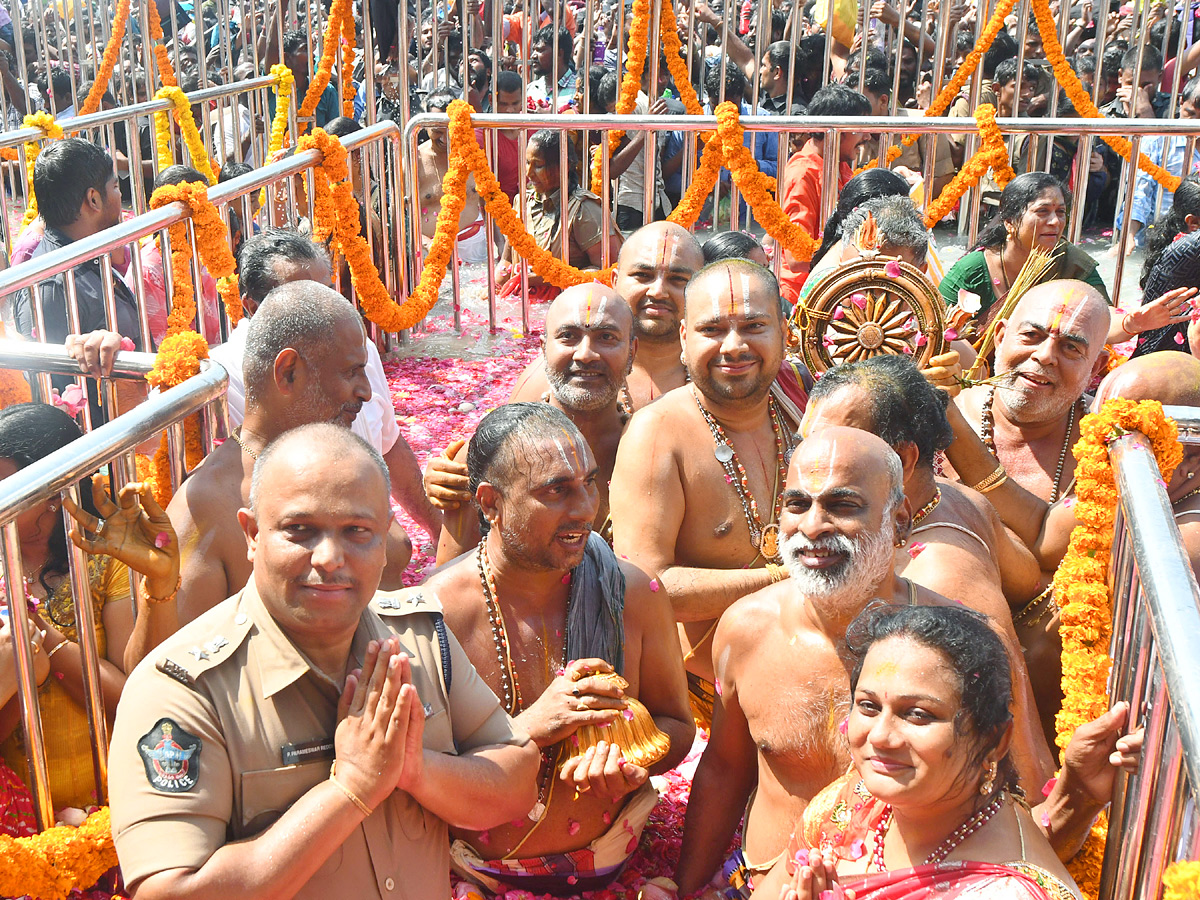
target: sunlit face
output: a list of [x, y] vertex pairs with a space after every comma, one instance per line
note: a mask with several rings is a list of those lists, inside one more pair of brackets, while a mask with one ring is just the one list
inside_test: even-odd
[[906, 43], [904, 44], [901, 54], [901, 70], [903, 77], [907, 82], [912, 83], [916, 81], [918, 66], [918, 59], [914, 48]]
[[998, 110], [1002, 116], [1024, 116], [1036, 93], [1036, 81], [1028, 79], [1021, 79], [1020, 95], [1015, 112], [1013, 104], [1016, 97], [1017, 80], [1015, 79], [1005, 84], [996, 86]]
[[[1143, 69], [1139, 82], [1139, 88], [1147, 90], [1152, 99], [1156, 95], [1161, 79], [1161, 70]], [[1122, 68], [1119, 72], [1119, 85], [1123, 87], [1132, 86], [1134, 79], [1134, 71]]]
[[1037, 247], [1048, 251], [1053, 249], [1061, 238], [1067, 225], [1067, 208], [1065, 198], [1060, 190], [1052, 187], [1045, 190], [1027, 207], [1015, 226], [1014, 237], [1016, 246], [1023, 249]]
[[871, 795], [898, 810], [956, 808], [977, 794], [984, 770], [973, 760], [978, 742], [974, 734], [961, 734], [955, 720], [961, 708], [961, 681], [945, 654], [903, 635], [879, 640], [868, 649], [853, 696], [847, 731], [852, 760]]
[[552, 394], [564, 408], [583, 411], [599, 410], [614, 404], [632, 364], [634, 344], [630, 331], [630, 317], [620, 297], [608, 289], [588, 285], [572, 289], [556, 298], [547, 314], [544, 353], [546, 372]]
[[508, 483], [503, 486], [487, 485], [486, 490], [497, 490], [495, 527], [507, 556], [534, 570], [562, 571], [573, 568], [582, 561], [588, 536], [598, 509], [598, 469], [590, 449], [578, 434], [564, 430], [541, 436], [532, 441], [522, 441], [515, 449], [516, 461], [510, 468]]
[[839, 142], [839, 157], [842, 162], [852, 162], [855, 158], [858, 148], [868, 139], [869, 134], [865, 132], [847, 132], [840, 135]]
[[296, 401], [299, 412], [305, 422], [334, 422], [350, 428], [363, 404], [371, 398], [370, 384], [366, 374], [367, 354], [363, 327], [356, 317], [347, 316], [341, 319], [335, 327], [335, 336], [329, 351], [318, 359], [305, 361], [305, 380]]
[[539, 76], [548, 76], [552, 74], [554, 62], [554, 56], [553, 47], [546, 43], [535, 43], [532, 49], [531, 61], [534, 73]]
[[295, 639], [324, 640], [353, 633], [362, 613], [377, 588], [386, 557], [386, 535], [391, 516], [384, 479], [370, 459], [360, 452], [332, 461], [322, 448], [300, 445], [285, 460], [277, 458], [262, 478], [256, 513], [245, 509], [239, 514], [254, 564], [254, 583], [270, 613], [285, 633]]
[[703, 264], [702, 252], [692, 242], [680, 235], [652, 226], [634, 233], [625, 243], [619, 256], [613, 288], [626, 301], [634, 315], [634, 334], [652, 339], [666, 339], [678, 334], [684, 305], [684, 292], [690, 278]]
[[531, 142], [527, 145], [526, 154], [526, 179], [536, 192], [544, 196], [551, 193], [559, 188], [559, 170], [557, 161], [551, 162], [547, 159], [538, 145]]
[[701, 394], [718, 402], [742, 401], [755, 402], [765, 396], [777, 374], [783, 358], [783, 327], [777, 299], [765, 290], [762, 279], [742, 271], [722, 267], [710, 270], [706, 276], [693, 282], [688, 291], [682, 335], [685, 363], [692, 381]]
[[114, 226], [120, 223], [122, 212], [122, 202], [119, 178], [115, 171], [106, 183], [102, 203], [102, 223], [105, 228]]
[[1049, 422], [1064, 417], [1074, 402], [1081, 396], [1103, 363], [1102, 353], [1108, 325], [1106, 308], [1093, 300], [1087, 302], [1081, 289], [1067, 282], [1050, 282], [1036, 288], [1019, 303], [1011, 318], [997, 325], [996, 373], [1012, 373], [1012, 377], [997, 386], [996, 398], [1004, 407], [1009, 418], [1019, 423]]

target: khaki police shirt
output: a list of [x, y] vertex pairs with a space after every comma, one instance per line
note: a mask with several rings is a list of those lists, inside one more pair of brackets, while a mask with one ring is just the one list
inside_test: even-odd
[[[340, 687], [313, 667], [286, 637], [259, 598], [252, 580], [245, 589], [196, 619], [149, 655], [129, 676], [120, 702], [111, 742], [109, 784], [115, 843], [126, 885], [171, 868], [199, 869], [222, 844], [259, 835], [302, 795], [329, 777]], [[415, 591], [377, 595], [362, 616], [350, 653], [360, 666], [369, 640], [397, 635], [412, 660], [413, 681], [426, 712], [424, 747], [453, 755], [479, 746], [526, 742], [447, 629], [452, 684], [447, 698], [434, 622], [441, 608]], [[444, 898], [450, 896], [447, 825], [398, 789], [337, 849], [297, 896], [315, 898]]]

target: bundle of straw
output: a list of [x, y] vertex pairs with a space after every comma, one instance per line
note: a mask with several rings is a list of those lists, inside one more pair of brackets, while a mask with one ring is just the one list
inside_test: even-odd
[[1047, 251], [1034, 246], [1003, 301], [1000, 309], [993, 317], [977, 347], [977, 356], [974, 364], [966, 376], [967, 381], [973, 382], [985, 366], [994, 349], [996, 327], [1001, 320], [1005, 320], [1010, 316], [1023, 295], [1040, 281], [1055, 263], [1056, 255], [1055, 250]]

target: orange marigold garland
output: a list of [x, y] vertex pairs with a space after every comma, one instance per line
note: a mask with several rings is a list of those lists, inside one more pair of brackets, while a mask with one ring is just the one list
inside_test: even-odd
[[76, 112], [80, 116], [92, 114], [98, 110], [103, 96], [111, 79], [116, 63], [120, 55], [130, 12], [131, 0], [118, 0], [111, 33], [107, 43], [93, 84], [86, 98]]
[[354, 99], [356, 91], [352, 76], [355, 53], [355, 29], [354, 20], [352, 14], [343, 17], [342, 24], [341, 64], [339, 74], [341, 79], [342, 95], [342, 116], [349, 118], [354, 118]]
[[147, 13], [148, 17], [149, 35], [152, 42], [160, 82], [167, 87], [177, 87], [178, 83], [169, 52], [163, 43], [164, 35], [156, 0], [149, 0]]
[[1163, 883], [1165, 889], [1162, 900], [1196, 900], [1200, 895], [1200, 862], [1194, 861], [1181, 861], [1172, 863], [1164, 874]]
[[[1105, 118], [1081, 83], [1065, 56], [1057, 35], [1057, 28], [1047, 0], [1033, 0], [1032, 7], [1041, 34], [1046, 55], [1051, 62], [1055, 76], [1074, 106], [1079, 115], [1090, 118]], [[1139, 153], [1137, 165], [1170, 192], [1177, 191], [1182, 179], [1155, 163], [1143, 153]], [[1129, 163], [1132, 156], [1132, 143], [1124, 137], [1100, 135], [1101, 139]]]
[[[204, 175], [210, 185], [218, 182], [210, 158], [198, 130], [189, 99], [180, 88], [168, 86], [160, 89], [155, 95], [155, 100], [168, 100], [173, 104], [175, 121], [179, 124], [184, 142], [188, 149], [193, 167]], [[159, 164], [160, 171], [168, 165], [160, 156]], [[156, 128], [164, 121], [156, 113]]]
[[982, 106], [974, 112], [979, 130], [983, 138], [980, 148], [946, 186], [936, 200], [928, 204], [924, 220], [926, 225], [931, 228], [951, 211], [965, 192], [978, 183], [979, 179], [991, 168], [994, 172], [998, 183], [1003, 187], [1014, 175], [1010, 163], [1007, 149], [995, 120], [995, 108], [989, 104]]
[[[1107, 401], [1099, 413], [1085, 416], [1081, 422], [1081, 438], [1072, 451], [1076, 459], [1076, 525], [1071, 534], [1069, 548], [1053, 579], [1054, 594], [1061, 608], [1062, 675], [1063, 705], [1056, 718], [1056, 744], [1064, 752], [1076, 727], [1102, 715], [1108, 708], [1107, 681], [1112, 662], [1108, 652], [1112, 626], [1110, 592], [1107, 580], [1117, 496], [1107, 445], [1124, 434], [1139, 432], [1149, 440], [1163, 480], [1168, 482], [1183, 456], [1174, 421], [1166, 417], [1159, 402], [1116, 399]], [[1107, 823], [1101, 816], [1079, 855], [1068, 866], [1085, 897], [1096, 897]]]
[[[298, 119], [306, 120], [312, 117], [323, 94], [331, 79], [333, 66], [345, 27], [343, 20], [352, 13], [349, 0], [333, 0], [325, 30], [322, 51], [316, 71], [311, 79], [303, 101], [298, 112]], [[302, 135], [307, 129], [307, 121], [300, 121], [297, 126]], [[352, 21], [349, 28], [353, 29]]]
[[102, 807], [87, 818], [79, 827], [57, 826], [30, 837], [14, 838], [0, 833], [0, 895], [15, 897], [28, 895], [43, 900], [65, 900], [73, 889], [86, 890], [118, 862], [112, 838], [109, 807]]
[[[26, 164], [27, 196], [27, 206], [18, 233], [24, 230], [38, 216], [36, 196], [34, 189], [34, 173], [35, 161], [41, 150], [38, 141], [27, 141], [23, 146]], [[65, 136], [62, 129], [49, 112], [36, 112], [25, 116], [21, 128], [39, 128], [47, 139], [60, 140]]]
[[[648, 0], [634, 0], [631, 15], [627, 66], [620, 88], [615, 110], [618, 115], [628, 115], [634, 111], [645, 65], [649, 32], [650, 5]], [[599, 195], [602, 191], [602, 150], [598, 147], [593, 154], [591, 166], [591, 191]], [[609, 157], [614, 154], [625, 131], [616, 130], [609, 133], [608, 148]]]

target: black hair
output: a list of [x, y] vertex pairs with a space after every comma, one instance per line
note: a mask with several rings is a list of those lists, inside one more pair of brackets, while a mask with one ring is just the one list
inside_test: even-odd
[[[22, 403], [0, 410], [0, 459], [7, 459], [22, 469], [79, 439], [83, 434], [75, 420], [62, 409], [43, 403]], [[52, 593], [47, 578], [52, 575], [65, 575], [69, 572], [67, 535], [63, 521], [60, 516], [55, 522], [49, 540], [49, 554], [38, 579], [47, 594]], [[83, 508], [94, 515], [98, 515], [93, 503], [90, 477], [80, 481], [79, 497]]]
[[95, 189], [104, 197], [109, 180], [115, 176], [112, 157], [100, 147], [78, 137], [69, 137], [47, 145], [37, 157], [34, 166], [33, 186], [39, 213], [47, 226], [57, 228], [69, 226], [78, 219], [89, 190]]
[[1114, 77], [1118, 75], [1121, 68], [1125, 49], [1118, 46], [1112, 46], [1105, 49], [1101, 59], [1101, 70], [1104, 77]]
[[1166, 250], [1180, 234], [1187, 232], [1186, 215], [1191, 215], [1200, 219], [1200, 175], [1193, 173], [1183, 178], [1175, 193], [1170, 210], [1156, 222], [1148, 228], [1145, 249], [1145, 260], [1139, 283], [1142, 290], [1146, 287], [1150, 274]]
[[1096, 70], [1096, 59], [1093, 53], [1080, 53], [1075, 56], [1072, 61], [1072, 67], [1077, 75], [1094, 75]]
[[[866, 69], [874, 68], [886, 71], [889, 67], [889, 61], [886, 54], [879, 47], [872, 45], [866, 49]], [[847, 77], [845, 82], [849, 85], [849, 75], [859, 72], [863, 53], [861, 49], [849, 55], [846, 63], [845, 70]]]
[[155, 177], [153, 186], [156, 191], [159, 187], [179, 185], [186, 183], [201, 183], [207, 187], [208, 183], [204, 175], [192, 167], [175, 164], [164, 169]]
[[[569, 434], [579, 435], [578, 429], [564, 413], [547, 403], [533, 402], [516, 402], [503, 405], [488, 413], [480, 422], [468, 445], [467, 455], [468, 489], [474, 499], [480, 484], [486, 482], [494, 485], [502, 494], [512, 473], [512, 466], [514, 461], [513, 438], [529, 432], [542, 434], [565, 431]], [[479, 510], [482, 533], [486, 535], [489, 525]]]
[[444, 112], [453, 101], [458, 99], [458, 95], [451, 91], [444, 89], [439, 89], [430, 92], [425, 98], [424, 104], [425, 112]]
[[[993, 81], [996, 88], [1006, 85], [1015, 81], [1017, 76], [1017, 57], [1011, 57], [998, 64], [995, 71]], [[1022, 70], [1022, 82], [1036, 84], [1040, 74], [1038, 68], [1034, 63], [1026, 61]]]
[[340, 138], [356, 132], [362, 130], [362, 125], [352, 118], [344, 116], [337, 116], [326, 123], [324, 130], [329, 134], [335, 137]]
[[573, 45], [573, 40], [569, 31], [565, 26], [560, 25], [557, 31], [557, 36], [553, 24], [547, 24], [539, 29], [534, 35], [531, 47], [541, 44], [547, 45], [556, 51], [556, 55], [561, 58], [565, 53], [569, 61]]
[[[960, 705], [955, 717], [955, 733], [963, 737], [973, 732], [977, 743], [973, 759], [982, 773], [982, 761], [999, 743], [1006, 727], [1011, 721], [1012, 685], [1011, 665], [1003, 644], [989, 626], [985, 616], [964, 606], [907, 606], [887, 605], [868, 608], [853, 621], [847, 631], [846, 642], [852, 658], [851, 690], [856, 692], [865, 658], [872, 645], [890, 638], [906, 638], [942, 654], [959, 680]], [[1004, 790], [1018, 792], [1016, 770], [1008, 754], [1000, 762], [989, 800]]]
[[[1153, 71], [1161, 72], [1163, 65], [1162, 55], [1154, 46], [1146, 46], [1142, 52], [1142, 73]], [[1136, 45], [1125, 51], [1121, 59], [1121, 69], [1132, 73], [1137, 65], [1139, 49]]]
[[843, 387], [856, 386], [866, 390], [872, 424], [871, 431], [895, 449], [901, 443], [910, 443], [918, 448], [920, 465], [932, 468], [937, 453], [946, 449], [954, 437], [946, 414], [948, 395], [932, 386], [909, 357], [896, 355], [879, 355], [869, 359], [832, 367], [816, 383], [810, 393], [810, 400], [826, 398]]
[[593, 99], [598, 99], [602, 107], [606, 108], [611, 103], [615, 103], [619, 94], [620, 82], [620, 77], [615, 71], [606, 69], [594, 92]]
[[[728, 56], [725, 60], [724, 85], [724, 100], [740, 105], [744, 98], [746, 87], [746, 78], [744, 72]], [[722, 100], [722, 94], [721, 61], [719, 59], [710, 63], [704, 77], [704, 88], [710, 103], [714, 107]]]
[[864, 72], [865, 76], [860, 84], [859, 71], [856, 67], [845, 80], [847, 86], [864, 93], [868, 91], [879, 97], [890, 96], [892, 92], [892, 80], [884, 69], [875, 67], [869, 65]]
[[986, 79], [993, 79], [998, 65], [1006, 59], [1015, 58], [1019, 52], [1015, 40], [1007, 30], [1001, 30], [993, 40], [992, 44], [983, 56], [982, 63], [983, 74]]
[[[90, 95], [92, 89], [95, 83], [94, 78], [81, 84], [78, 89], [78, 94], [80, 98], [84, 98]], [[117, 104], [114, 96], [107, 87], [101, 95], [101, 103]]]
[[[787, 76], [788, 82], [798, 85], [801, 77], [804, 60], [804, 53], [799, 45], [795, 45], [788, 41], [776, 41], [767, 46], [766, 55], [771, 67], [780, 68]], [[794, 67], [792, 63], [792, 49], [794, 45], [796, 49]], [[789, 67], [793, 68], [789, 74]]]
[[224, 183], [253, 171], [253, 167], [248, 162], [239, 162], [230, 158], [222, 165], [218, 175], [218, 183]]
[[974, 47], [975, 39], [968, 29], [957, 33], [955, 44], [955, 50], [957, 54], [968, 54]]
[[814, 262], [820, 260], [841, 238], [842, 223], [845, 217], [861, 204], [869, 200], [884, 197], [909, 195], [909, 186], [903, 177], [886, 168], [877, 167], [863, 171], [850, 179], [839, 194], [837, 206], [825, 224], [822, 235], [822, 243], [813, 258]]
[[295, 29], [283, 33], [281, 45], [283, 54], [294, 54], [308, 50], [308, 40], [306, 32], [301, 29]]
[[808, 105], [808, 115], [815, 117], [856, 116], [865, 116], [870, 114], [871, 108], [869, 101], [863, 94], [843, 84], [832, 83], [824, 86], [817, 91]]
[[511, 70], [506, 69], [501, 71], [497, 74], [495, 88], [496, 93], [506, 93], [523, 92], [524, 88], [520, 74]]
[[246, 240], [240, 249], [238, 260], [239, 288], [242, 294], [248, 297], [257, 304], [261, 304], [269, 292], [280, 285], [275, 268], [276, 262], [281, 259], [292, 261], [329, 261], [328, 254], [325, 249], [297, 231], [279, 228], [268, 228]]
[[[560, 156], [562, 144], [561, 140], [562, 132], [550, 129], [540, 129], [529, 137], [528, 144], [536, 146], [546, 164], [551, 167], [558, 168], [560, 164]], [[578, 187], [578, 177], [573, 144], [568, 140], [566, 144], [567, 150], [567, 160], [568, 196], [576, 191]]]
[[1022, 174], [1011, 180], [1001, 193], [998, 212], [978, 236], [976, 249], [987, 248], [996, 249], [1005, 242], [1007, 235], [1006, 225], [1018, 222], [1028, 208], [1046, 191], [1056, 189], [1061, 192], [1066, 202], [1068, 215], [1070, 211], [1071, 195], [1060, 180], [1052, 175], [1040, 172], [1030, 172]]
[[753, 235], [742, 231], [725, 231], [716, 233], [707, 239], [702, 246], [703, 259], [705, 264], [726, 259], [748, 259], [750, 253], [756, 250], [763, 251], [762, 243]]

